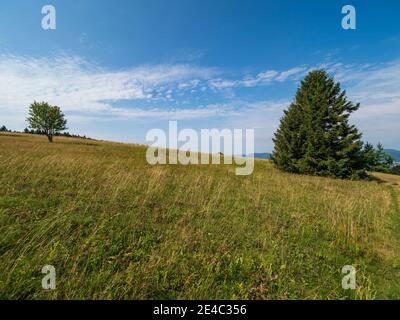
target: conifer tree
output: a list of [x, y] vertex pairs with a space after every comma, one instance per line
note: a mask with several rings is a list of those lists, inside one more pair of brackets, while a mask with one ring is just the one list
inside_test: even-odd
[[349, 115], [359, 108], [359, 104], [354, 104], [347, 100], [345, 91], [341, 90], [340, 85], [323, 70], [316, 70], [309, 73], [302, 82], [295, 96], [295, 100], [284, 114], [274, 138], [275, 146], [272, 159], [280, 169], [291, 172], [343, 178], [360, 177], [365, 174], [362, 149], [361, 135], [355, 126], [349, 124]]
[[275, 145], [275, 150], [278, 151], [273, 153], [272, 159], [282, 170], [292, 172], [299, 172], [298, 167], [298, 161], [304, 156], [305, 134], [305, 129], [303, 116], [300, 106], [294, 103], [290, 105], [289, 109], [284, 111], [284, 115], [281, 120], [281, 124], [276, 133], [274, 141]]
[[380, 172], [389, 173], [391, 172], [394, 165], [394, 158], [389, 154], [385, 151], [383, 145], [379, 142], [375, 150], [372, 144], [366, 143], [364, 147], [363, 152], [367, 170], [372, 171]]

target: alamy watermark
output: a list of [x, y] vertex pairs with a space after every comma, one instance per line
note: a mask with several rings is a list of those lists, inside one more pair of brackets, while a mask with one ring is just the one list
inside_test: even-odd
[[46, 5], [44, 6], [43, 6], [41, 11], [44, 16], [42, 19], [41, 24], [42, 28], [45, 30], [55, 30], [56, 28], [56, 10], [54, 6], [52, 5]]
[[355, 30], [356, 28], [356, 10], [354, 6], [350, 5], [346, 5], [342, 7], [342, 14], [346, 14], [345, 15], [342, 19], [342, 28], [345, 30]]
[[146, 158], [149, 164], [153, 165], [160, 164], [180, 164], [184, 165], [211, 164], [221, 164], [221, 156], [224, 164], [237, 164], [236, 175], [251, 175], [254, 169], [254, 158], [250, 157], [243, 157], [243, 155], [254, 154], [254, 129], [246, 129], [245, 131], [241, 129], [200, 129], [200, 137], [194, 129], [184, 129], [178, 132], [177, 121], [169, 121], [168, 133], [161, 129], [153, 129], [148, 132], [146, 136], [146, 141], [152, 143], [149, 147], [146, 153]]
[[345, 265], [342, 269], [342, 274], [346, 274], [342, 279], [342, 288], [346, 290], [350, 289], [355, 290], [356, 288], [356, 270], [353, 266], [349, 265]]
[[56, 288], [56, 270], [54, 266], [50, 265], [47, 265], [42, 268], [42, 273], [45, 274], [46, 274], [42, 279], [42, 288], [46, 290], [55, 290]]
[[[45, 30], [56, 30], [56, 9], [54, 5], [50, 5], [43, 6], [41, 11], [43, 15], [45, 15], [42, 19], [42, 28]], [[342, 18], [341, 25], [344, 30], [350, 30], [348, 29], [355, 30], [356, 28], [356, 8], [352, 5], [346, 5], [342, 7], [341, 13], [346, 15]]]

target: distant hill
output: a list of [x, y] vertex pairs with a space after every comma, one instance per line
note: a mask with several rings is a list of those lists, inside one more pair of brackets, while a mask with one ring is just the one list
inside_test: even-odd
[[271, 158], [271, 154], [269, 153], [253, 153], [255, 154], [244, 155], [247, 157], [252, 157], [260, 159], [269, 159]]
[[400, 152], [399, 150], [391, 149], [384, 149], [384, 151], [393, 156], [396, 162], [400, 162]]
[[[396, 162], [400, 162], [400, 152], [399, 150], [391, 149], [385, 149], [384, 151], [388, 153], [393, 156]], [[255, 154], [250, 154], [246, 156], [248, 157], [252, 157], [262, 159], [270, 159], [271, 157], [271, 153], [253, 153]]]

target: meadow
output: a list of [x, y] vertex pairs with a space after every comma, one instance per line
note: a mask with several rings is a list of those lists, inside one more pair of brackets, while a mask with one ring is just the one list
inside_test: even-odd
[[[6, 133], [0, 135], [0, 299], [391, 299], [400, 298], [400, 242], [399, 177], [379, 173], [374, 181], [350, 181], [290, 174], [277, 171], [269, 160], [256, 160], [254, 173], [249, 176], [236, 176], [233, 165], [148, 165], [145, 146], [58, 137], [50, 144], [44, 136]], [[341, 267], [351, 264], [357, 271], [357, 290], [343, 290]], [[42, 290], [43, 265], [54, 265], [57, 273], [57, 289], [52, 291]]]

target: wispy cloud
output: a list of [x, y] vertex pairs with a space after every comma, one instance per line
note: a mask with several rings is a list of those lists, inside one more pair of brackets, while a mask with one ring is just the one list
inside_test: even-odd
[[361, 108], [354, 116], [358, 118], [371, 116], [392, 115], [400, 116], [400, 60], [383, 63], [371, 64], [352, 64], [332, 63], [324, 66], [336, 79], [342, 83], [344, 88], [346, 89], [351, 100], [361, 103]]
[[[293, 84], [297, 82], [311, 69], [324, 68], [342, 83], [352, 101], [361, 103], [361, 108], [353, 117], [365, 132], [375, 132], [374, 124], [378, 118], [385, 119], [385, 125], [380, 121], [380, 136], [393, 136], [393, 128], [400, 129], [400, 60], [383, 63], [359, 64], [347, 64], [339, 62], [327, 62], [312, 66], [301, 65], [285, 70], [266, 70], [250, 75], [228, 78], [221, 71], [214, 68], [200, 67], [187, 64], [171, 64], [144, 66], [121, 70], [110, 70], [75, 56], [62, 56], [54, 58], [37, 58], [9, 55], [0, 55], [0, 118], [22, 127], [28, 105], [35, 100], [39, 101], [43, 100], [62, 107], [71, 120], [140, 119], [177, 120], [219, 118], [222, 123], [236, 127], [263, 128], [263, 139], [270, 139], [278, 124], [283, 110], [294, 97], [284, 96], [279, 100], [260, 97], [258, 102], [254, 96], [250, 103], [235, 96], [235, 90], [264, 86], [272, 86], [285, 82]], [[220, 94], [215, 100], [212, 94]]]
[[[144, 100], [149, 101], [158, 97], [163, 93], [168, 94], [169, 87], [175, 87], [183, 82], [197, 78], [202, 79], [209, 79], [214, 72], [211, 68], [203, 68], [186, 65], [171, 65], [143, 66], [127, 70], [115, 71], [110, 71], [77, 57], [64, 56], [55, 58], [45, 58], [39, 59], [28, 57], [21, 57], [10, 55], [0, 55], [0, 111], [5, 112], [18, 112], [25, 109], [33, 100], [43, 100], [62, 106], [64, 111], [91, 112], [120, 112], [120, 109], [115, 109], [114, 103], [118, 101], [131, 101]], [[144, 114], [139, 112], [130, 112], [134, 114]]]
[[[22, 119], [30, 103], [34, 101], [47, 101], [52, 104], [61, 106], [65, 112], [83, 117], [135, 118], [184, 119], [193, 119], [220, 116], [229, 116], [237, 113], [231, 102], [215, 104], [211, 102], [195, 105], [189, 101], [182, 101], [179, 107], [173, 103], [163, 107], [155, 106], [158, 101], [174, 102], [175, 95], [181, 95], [185, 92], [192, 94], [197, 91], [203, 93], [210, 88], [216, 89], [237, 87], [241, 86], [250, 87], [266, 84], [275, 81], [284, 81], [304, 71], [304, 68], [295, 68], [281, 72], [271, 70], [262, 72], [253, 77], [248, 76], [240, 80], [231, 81], [213, 77], [219, 73], [215, 68], [198, 67], [191, 65], [181, 64], [142, 66], [125, 70], [110, 71], [98, 65], [76, 56], [62, 56], [50, 58], [37, 58], [2, 54], [0, 58], [0, 115], [4, 117], [14, 117]], [[182, 108], [182, 104], [192, 106]], [[223, 97], [229, 96], [224, 92]], [[126, 104], [121, 107], [121, 102]]]
[[254, 76], [247, 76], [241, 79], [237, 80], [222, 79], [220, 78], [210, 80], [209, 83], [210, 87], [214, 89], [222, 89], [242, 87], [252, 87], [270, 85], [277, 82], [282, 82], [288, 80], [298, 80], [306, 72], [307, 68], [305, 67], [295, 67], [281, 72], [274, 70], [268, 70], [261, 72]]

